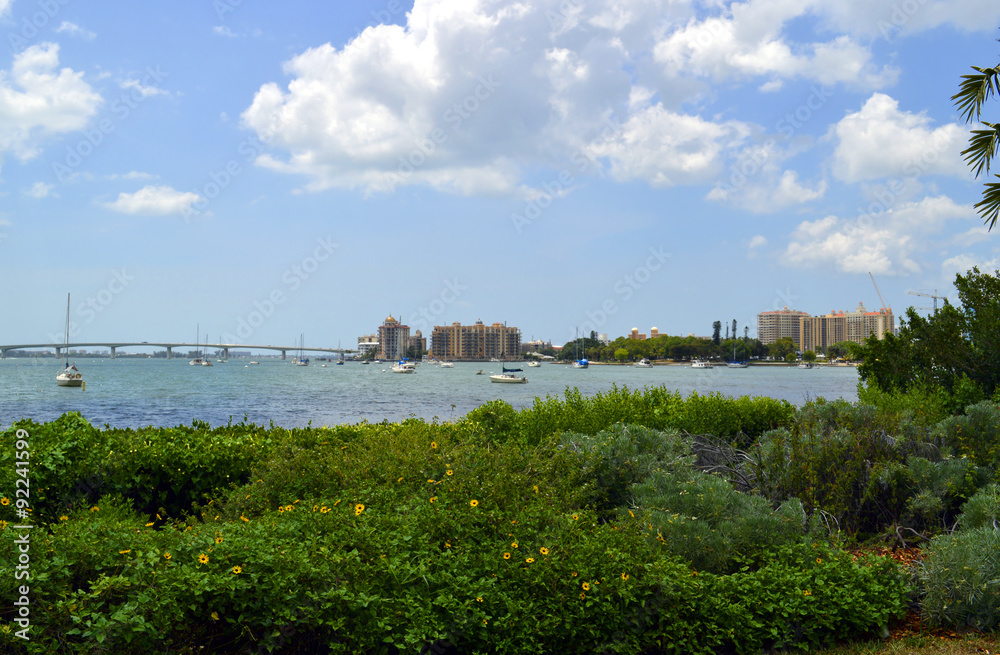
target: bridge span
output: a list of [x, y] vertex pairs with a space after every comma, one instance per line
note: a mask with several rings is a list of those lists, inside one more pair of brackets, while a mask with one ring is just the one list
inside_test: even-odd
[[32, 344], [0, 345], [0, 358], [6, 358], [8, 351], [21, 350], [54, 349], [56, 357], [61, 357], [64, 348], [101, 347], [110, 349], [112, 359], [116, 357], [118, 348], [133, 347], [165, 348], [169, 359], [173, 358], [173, 348], [205, 349], [212, 348], [222, 351], [222, 356], [228, 358], [230, 349], [251, 349], [280, 351], [283, 360], [287, 358], [287, 352], [291, 351], [316, 352], [338, 354], [346, 354], [355, 353], [355, 350], [334, 348], [264, 345], [221, 343], [153, 342], [126, 342], [86, 342], [63, 344]]

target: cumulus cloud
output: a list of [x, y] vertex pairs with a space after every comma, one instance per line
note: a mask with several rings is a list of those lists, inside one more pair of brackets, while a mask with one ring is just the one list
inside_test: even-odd
[[59, 45], [50, 43], [33, 45], [15, 56], [9, 73], [0, 73], [0, 152], [9, 151], [24, 160], [37, 156], [40, 141], [51, 135], [76, 131], [85, 127], [102, 102], [102, 98], [83, 79], [83, 74], [67, 68], [59, 69]]
[[750, 0], [742, 3], [734, 3], [721, 15], [691, 20], [684, 26], [668, 32], [654, 47], [654, 59], [668, 75], [691, 75], [721, 80], [745, 77], [768, 76], [778, 78], [767, 83], [765, 90], [772, 90], [780, 85], [780, 79], [800, 78], [814, 80], [823, 84], [844, 83], [871, 88], [879, 88], [895, 81], [897, 72], [887, 67], [879, 69], [871, 63], [871, 51], [845, 34], [827, 42], [793, 44], [782, 35], [785, 24], [811, 13], [818, 3], [813, 0], [800, 1]]
[[122, 213], [134, 215], [154, 215], [159, 216], [181, 214], [192, 209], [192, 205], [203, 200], [198, 194], [191, 192], [184, 192], [178, 191], [168, 186], [147, 186], [134, 193], [121, 193], [116, 201], [103, 204], [107, 208]]
[[956, 124], [948, 124], [933, 128], [929, 116], [899, 110], [898, 101], [883, 93], [875, 93], [865, 103], [859, 111], [846, 116], [831, 129], [838, 142], [833, 157], [833, 174], [841, 180], [848, 182], [894, 177], [916, 177], [932, 174], [965, 176], [968, 172], [960, 156], [968, 131]]
[[902, 204], [873, 220], [868, 215], [853, 220], [830, 216], [813, 221], [803, 221], [792, 234], [783, 261], [790, 266], [832, 268], [845, 273], [861, 273], [870, 272], [891, 275], [918, 274], [925, 267], [918, 261], [923, 253], [933, 246], [933, 236], [941, 234], [949, 223], [956, 220], [974, 221], [975, 213], [971, 206], [957, 204], [945, 195]]

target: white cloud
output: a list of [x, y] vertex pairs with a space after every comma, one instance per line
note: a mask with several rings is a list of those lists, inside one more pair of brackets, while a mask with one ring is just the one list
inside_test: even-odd
[[[960, 273], [964, 274], [974, 267], [978, 267], [981, 272], [986, 273], [992, 273], [1000, 268], [1000, 259], [996, 258], [988, 260], [984, 260], [980, 257], [967, 253], [963, 253], [945, 260], [941, 265], [941, 272], [947, 282], [954, 282], [955, 275]], [[951, 304], [957, 304], [957, 297], [950, 298]]]
[[[633, 81], [628, 69], [631, 47], [651, 47], [653, 30], [664, 10], [662, 0], [580, 3], [551, 0], [511, 3], [498, 0], [416, 0], [405, 25], [371, 26], [339, 50], [329, 44], [307, 50], [286, 63], [287, 89], [273, 83], [262, 85], [241, 119], [275, 150], [257, 158], [258, 165], [307, 177], [306, 188], [361, 187], [369, 191], [386, 191], [402, 184], [421, 184], [461, 193], [509, 193], [523, 190], [523, 170], [541, 167], [566, 167], [570, 156], [591, 151], [605, 157], [614, 176], [667, 184], [703, 179], [731, 138], [736, 123], [721, 124], [668, 111], [647, 99], [633, 103]], [[603, 142], [602, 131], [610, 118], [626, 125], [628, 134], [621, 141]], [[630, 151], [626, 138], [648, 137], [656, 139]], [[670, 134], [673, 129], [695, 130], [690, 134]]]
[[758, 253], [758, 249], [765, 247], [768, 243], [768, 240], [762, 235], [756, 235], [750, 239], [748, 246], [748, 251], [747, 255], [748, 259], [755, 259]]
[[9, 13], [10, 8], [13, 3], [13, 0], [0, 0], [0, 17], [4, 16]]
[[235, 38], [238, 36], [230, 30], [227, 26], [222, 25], [213, 27], [213, 32], [219, 35], [231, 38]]
[[845, 34], [828, 42], [797, 44], [788, 42], [782, 35], [785, 24], [809, 15], [817, 4], [816, 0], [750, 0], [742, 3], [734, 3], [720, 15], [690, 21], [684, 26], [669, 32], [654, 48], [654, 59], [668, 75], [691, 75], [719, 80], [760, 76], [773, 77], [764, 90], [774, 90], [782, 79], [803, 78], [826, 84], [842, 83], [869, 88], [878, 88], [894, 82], [897, 72], [889, 67], [878, 69], [871, 62], [871, 51]]
[[719, 172], [723, 157], [736, 149], [749, 134], [749, 126], [735, 121], [716, 124], [692, 115], [676, 114], [656, 105], [632, 116], [612, 138], [601, 141], [585, 148], [585, 153], [594, 158], [606, 158], [610, 163], [610, 173], [618, 181], [641, 179], [656, 187], [664, 187], [706, 181]]
[[168, 186], [147, 186], [134, 193], [121, 193], [116, 201], [102, 204], [107, 208], [122, 213], [136, 215], [167, 215], [180, 214], [190, 210], [193, 204], [203, 200], [196, 193], [178, 191]]
[[148, 180], [157, 179], [159, 176], [143, 172], [135, 171], [131, 171], [125, 174], [112, 174], [105, 176], [105, 179], [112, 180]]
[[132, 90], [141, 97], [144, 98], [160, 95], [165, 95], [170, 96], [169, 92], [152, 85], [145, 84], [141, 81], [136, 79], [130, 79], [120, 82], [120, 88]]
[[933, 174], [965, 176], [968, 172], [960, 156], [968, 131], [956, 124], [947, 124], [932, 129], [930, 117], [900, 110], [896, 100], [885, 94], [874, 93], [859, 111], [848, 115], [831, 129], [838, 141], [833, 158], [833, 172], [836, 177], [847, 182], [894, 177], [916, 177]]
[[39, 154], [39, 142], [51, 135], [76, 131], [85, 127], [103, 100], [83, 79], [83, 75], [68, 68], [59, 69], [59, 46], [50, 42], [29, 47], [15, 56], [9, 75], [0, 72], [0, 152], [10, 151], [22, 159], [29, 159]]
[[85, 29], [75, 24], [64, 20], [56, 30], [57, 33], [65, 33], [74, 36], [76, 36], [88, 41], [92, 40], [96, 37], [96, 33]]
[[918, 260], [922, 254], [935, 245], [934, 235], [939, 235], [952, 220], [973, 221], [976, 217], [971, 206], [957, 204], [948, 197], [938, 196], [904, 204], [873, 220], [866, 215], [850, 221], [832, 215], [815, 221], [804, 221], [792, 234], [783, 262], [791, 266], [832, 268], [845, 273], [913, 274], [921, 272], [924, 267]]
[[24, 194], [32, 198], [41, 199], [47, 197], [54, 187], [54, 185], [41, 182], [36, 182], [31, 188], [24, 190]]

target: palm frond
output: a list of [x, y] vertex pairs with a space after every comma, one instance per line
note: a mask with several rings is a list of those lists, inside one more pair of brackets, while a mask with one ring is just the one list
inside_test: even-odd
[[[985, 184], [985, 189], [982, 196], [982, 200], [974, 206], [983, 218], [990, 232], [995, 225], [1000, 214], [1000, 182], [990, 182]], [[1000, 175], [995, 175], [999, 180]]]
[[976, 178], [984, 171], [989, 174], [991, 161], [996, 154], [1000, 140], [1000, 123], [994, 124], [983, 122], [987, 129], [974, 130], [969, 140], [969, 147], [961, 153], [969, 166], [974, 168]]
[[993, 94], [1000, 95], [1000, 66], [992, 68], [981, 68], [972, 66], [978, 73], [963, 75], [959, 92], [952, 97], [966, 122], [979, 119], [982, 106]]

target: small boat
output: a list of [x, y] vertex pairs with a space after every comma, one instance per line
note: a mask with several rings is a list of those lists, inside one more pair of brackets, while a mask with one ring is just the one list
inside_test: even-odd
[[536, 361], [532, 361], [527, 363], [527, 366], [532, 367], [540, 367], [541, 363]]
[[367, 359], [365, 359], [361, 361], [362, 366], [363, 365], [369, 365], [370, 363], [371, 362]]
[[83, 380], [82, 375], [78, 370], [74, 364], [70, 364], [68, 358], [69, 351], [68, 347], [69, 339], [70, 307], [70, 294], [67, 294], [67, 307], [64, 348], [65, 350], [65, 357], [64, 370], [57, 374], [56, 378], [58, 386], [69, 387], [79, 387], [83, 386]]
[[803, 369], [812, 369], [814, 368], [814, 364], [809, 362], [801, 362], [798, 364], [798, 368]]
[[450, 362], [441, 362], [439, 366], [441, 367], [439, 368], [454, 368], [454, 363]]
[[338, 350], [340, 350], [339, 358], [338, 361], [334, 364], [339, 365], [344, 365], [345, 361], [344, 359], [344, 355], [343, 351], [340, 346], [341, 345], [339, 339], [338, 342]]
[[489, 377], [492, 383], [508, 383], [521, 384], [529, 382], [526, 377], [517, 376], [514, 374], [523, 370], [518, 368], [509, 369], [504, 366], [503, 365], [501, 374], [491, 374]]
[[390, 370], [395, 373], [411, 374], [416, 372], [416, 365], [412, 362], [402, 359], [397, 362], [398, 363], [392, 365]]
[[483, 370], [479, 370], [476, 374], [477, 375], [481, 375], [485, 372]]
[[259, 365], [259, 362], [255, 360], [251, 360], [249, 363], [249, 365]]
[[201, 355], [200, 346], [200, 324], [196, 329], [196, 343], [197, 347], [196, 352], [196, 357], [190, 361], [189, 360], [189, 365], [203, 365], [204, 361]]
[[295, 366], [309, 366], [309, 359], [303, 357], [302, 350], [304, 346], [304, 334], [300, 336], [299, 355], [294, 361]]
[[735, 361], [731, 362], [727, 362], [727, 368], [748, 368], [750, 363], [744, 362], [738, 362]]
[[713, 368], [712, 364], [705, 360], [696, 360], [698, 359], [692, 361], [691, 367], [701, 369], [711, 369]]
[[206, 336], [206, 346], [205, 351], [206, 355], [201, 364], [203, 366], [210, 366], [208, 367], [214, 366], [209, 356], [207, 355], [208, 351], [208, 336]]
[[642, 358], [640, 361], [634, 364], [634, 367], [641, 368], [652, 368], [653, 366], [648, 358]]
[[585, 346], [584, 348], [583, 355], [584, 356], [580, 357], [579, 352], [579, 339], [578, 337], [575, 343], [576, 354], [576, 358], [573, 364], [573, 368], [578, 369], [585, 369], [589, 368], [589, 362], [585, 356]]

